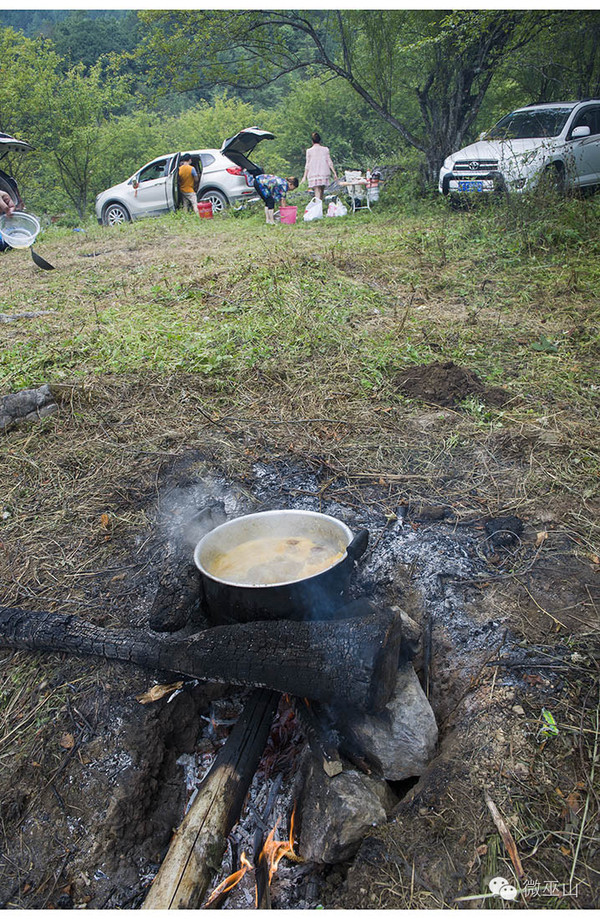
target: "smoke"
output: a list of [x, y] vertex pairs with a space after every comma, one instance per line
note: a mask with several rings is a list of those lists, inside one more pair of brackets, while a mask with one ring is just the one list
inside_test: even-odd
[[195, 546], [204, 535], [231, 517], [241, 513], [238, 500], [231, 489], [227, 490], [219, 483], [209, 483], [202, 482], [192, 485], [172, 487], [159, 497], [157, 527], [162, 543], [191, 556]]

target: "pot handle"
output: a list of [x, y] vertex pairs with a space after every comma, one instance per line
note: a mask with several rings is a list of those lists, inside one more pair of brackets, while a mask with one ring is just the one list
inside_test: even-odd
[[347, 554], [352, 560], [357, 561], [364, 553], [367, 547], [369, 538], [369, 531], [366, 529], [360, 529], [356, 534], [346, 549]]

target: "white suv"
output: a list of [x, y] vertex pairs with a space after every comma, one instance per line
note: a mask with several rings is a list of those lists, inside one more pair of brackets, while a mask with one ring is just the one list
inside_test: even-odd
[[[96, 197], [95, 209], [98, 221], [105, 225], [114, 225], [149, 216], [159, 216], [174, 210], [179, 204], [178, 169], [182, 152], [162, 155], [146, 164], [127, 180], [104, 191]], [[272, 133], [253, 127], [240, 132], [224, 142], [220, 150], [214, 149], [188, 151], [199, 174], [198, 200], [211, 201], [214, 212], [222, 211], [226, 206], [257, 196], [255, 190], [249, 183], [244, 172], [255, 174], [262, 171], [246, 157], [262, 140], [275, 138]]]
[[447, 157], [440, 171], [439, 191], [455, 200], [465, 193], [514, 192], [519, 193], [532, 190], [541, 180], [548, 179], [555, 188], [562, 192], [600, 185], [600, 99], [589, 101], [532, 105], [517, 109], [504, 117], [475, 143]]

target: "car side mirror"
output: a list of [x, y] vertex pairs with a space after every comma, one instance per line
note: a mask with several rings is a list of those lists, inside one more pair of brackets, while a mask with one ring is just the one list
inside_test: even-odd
[[486, 137], [487, 132], [486, 131], [482, 131], [478, 136], [478, 140], [484, 140]]
[[139, 182], [137, 178], [133, 180], [132, 184], [134, 189], [136, 189], [138, 188], [140, 183]]
[[591, 133], [589, 126], [582, 125], [574, 128], [571, 135], [571, 139], [578, 139], [589, 136]]

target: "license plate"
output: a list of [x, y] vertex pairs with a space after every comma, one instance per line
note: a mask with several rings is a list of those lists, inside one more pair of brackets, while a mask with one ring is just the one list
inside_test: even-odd
[[483, 192], [483, 180], [471, 180], [469, 181], [458, 181], [458, 187], [459, 191], [466, 192], [470, 192], [474, 191], [479, 192]]

